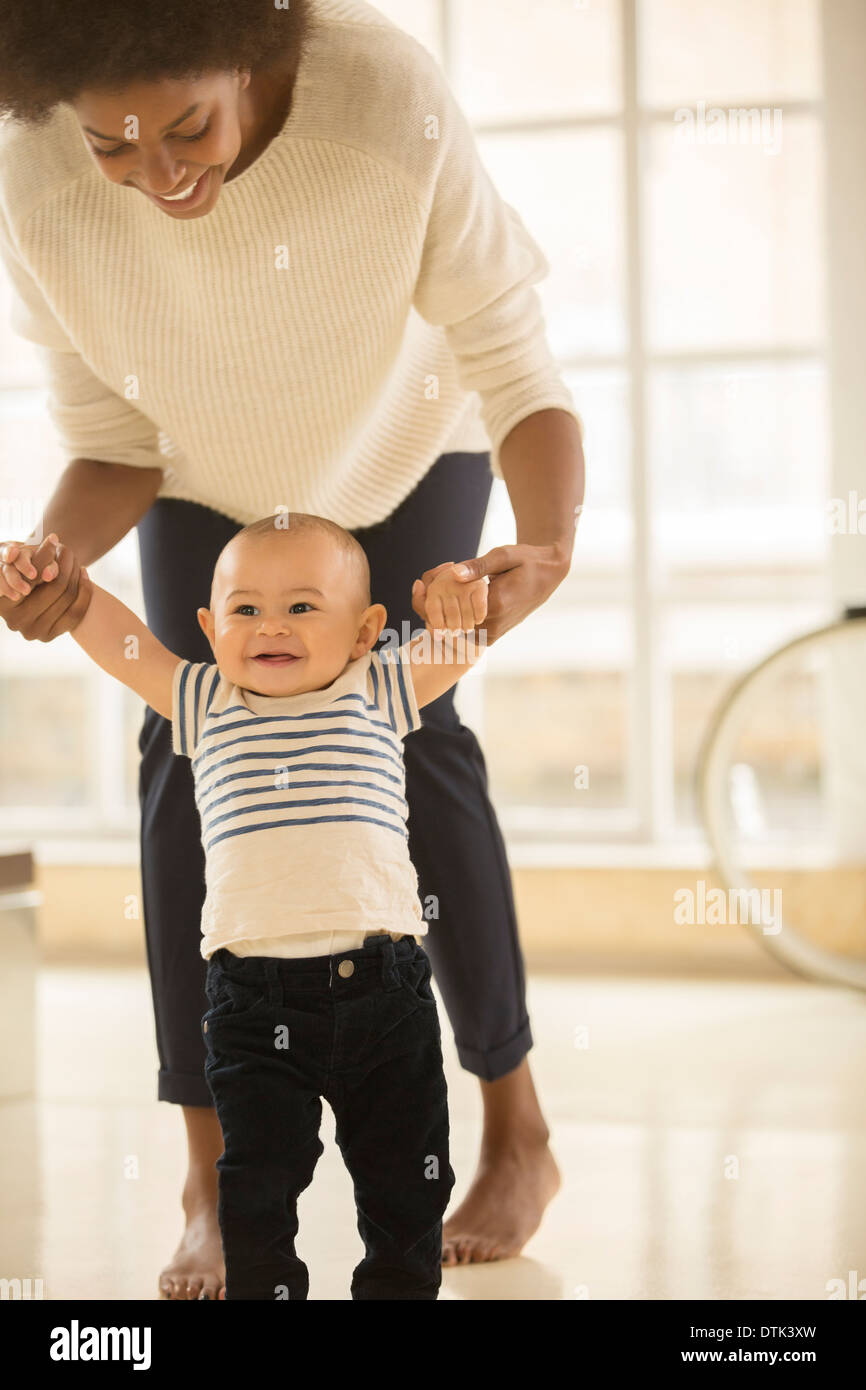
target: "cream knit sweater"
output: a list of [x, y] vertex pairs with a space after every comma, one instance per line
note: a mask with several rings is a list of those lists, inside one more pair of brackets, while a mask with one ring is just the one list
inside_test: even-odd
[[61, 105], [42, 129], [8, 120], [0, 124], [0, 254], [16, 290], [11, 325], [43, 351], [49, 390], [49, 409], [65, 455], [165, 469], [160, 495], [200, 502], [244, 524], [284, 506], [326, 516], [351, 529], [389, 516], [443, 452], [492, 449], [492, 469], [501, 478], [497, 450], [513, 425], [548, 406], [577, 412], [550, 354], [535, 284], [550, 267], [515, 211], [500, 198], [479, 158], [470, 128], [435, 61], [424, 48], [369, 5], [351, 0], [313, 0], [314, 26], [284, 127], [251, 166], [224, 186], [210, 215], [175, 221], [136, 190], [112, 184], [97, 170], [71, 108]]

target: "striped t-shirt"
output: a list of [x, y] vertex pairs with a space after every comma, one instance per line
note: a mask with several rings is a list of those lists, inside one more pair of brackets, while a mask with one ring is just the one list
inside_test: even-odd
[[206, 958], [229, 943], [305, 933], [381, 929], [419, 936], [427, 933], [419, 899], [417, 874], [409, 856], [402, 739], [422, 724], [411, 678], [408, 643], [396, 651], [385, 647], [354, 660], [327, 688], [281, 697], [258, 695], [226, 681], [215, 664], [180, 661], [174, 671], [172, 702], [173, 751], [191, 759], [206, 862], [206, 897], [202, 919], [201, 954]]

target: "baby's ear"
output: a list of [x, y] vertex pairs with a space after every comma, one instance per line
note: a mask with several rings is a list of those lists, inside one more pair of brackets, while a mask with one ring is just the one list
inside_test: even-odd
[[375, 646], [387, 621], [387, 611], [383, 604], [372, 604], [365, 609], [361, 616], [357, 638], [352, 649], [360, 648], [358, 655], [362, 655]]
[[373, 643], [375, 643], [378, 639], [387, 622], [387, 610], [385, 606], [380, 603], [375, 603], [366, 609], [365, 614], [365, 619], [370, 628], [374, 633]]
[[210, 609], [201, 606], [197, 611], [197, 618], [200, 626], [211, 644], [213, 643], [214, 628], [213, 617]]

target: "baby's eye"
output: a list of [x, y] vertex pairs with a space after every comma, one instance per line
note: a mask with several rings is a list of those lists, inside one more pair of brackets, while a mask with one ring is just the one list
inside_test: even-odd
[[312, 610], [312, 605], [311, 605], [305, 601], [299, 601], [290, 607], [290, 612], [293, 612], [298, 609], [305, 608]]
[[256, 614], [257, 610], [254, 605], [246, 604], [239, 604], [235, 610], [235, 612], [243, 616], [252, 616]]

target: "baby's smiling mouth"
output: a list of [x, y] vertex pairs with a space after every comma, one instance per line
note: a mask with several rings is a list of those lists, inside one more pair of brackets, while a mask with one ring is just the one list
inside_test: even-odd
[[289, 653], [276, 651], [270, 652], [265, 651], [254, 655], [252, 659], [261, 663], [273, 666], [287, 665], [303, 658], [293, 655]]

